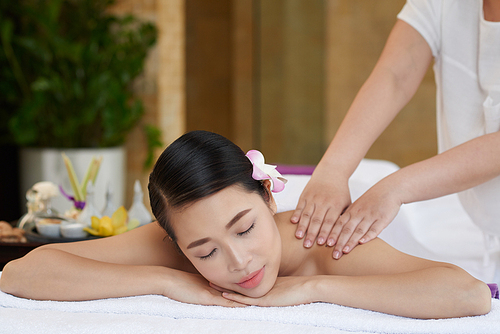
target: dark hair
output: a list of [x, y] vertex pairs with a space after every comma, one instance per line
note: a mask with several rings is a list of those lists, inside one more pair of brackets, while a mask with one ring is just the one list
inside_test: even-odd
[[176, 237], [169, 220], [169, 210], [185, 206], [233, 185], [237, 184], [249, 192], [255, 192], [261, 195], [265, 200], [269, 199], [267, 191], [260, 181], [256, 181], [252, 177], [253, 166], [242, 150], [236, 145], [221, 135], [205, 131], [193, 131], [185, 134], [180, 137], [165, 149], [158, 159], [150, 176], [148, 188], [152, 210], [161, 227], [166, 231], [172, 241], [177, 242]]

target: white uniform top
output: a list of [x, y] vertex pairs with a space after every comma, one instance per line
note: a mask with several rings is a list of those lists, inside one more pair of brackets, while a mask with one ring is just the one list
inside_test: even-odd
[[[484, 20], [482, 0], [409, 0], [397, 17], [414, 27], [425, 39], [431, 48], [435, 60], [434, 69], [437, 88], [437, 116], [438, 150], [442, 152], [479, 136], [500, 130], [500, 22], [490, 22]], [[460, 201], [471, 218], [487, 235], [500, 236], [500, 176], [490, 181], [459, 194]]]

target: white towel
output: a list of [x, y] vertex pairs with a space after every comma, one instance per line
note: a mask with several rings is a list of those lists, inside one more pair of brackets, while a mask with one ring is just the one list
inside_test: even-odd
[[[0, 292], [0, 333], [19, 333], [23, 326], [22, 321], [28, 321], [28, 315], [35, 315], [36, 333], [45, 333], [47, 327], [53, 334], [55, 327], [68, 333], [76, 332], [81, 333], [93, 329], [103, 334], [108, 319], [121, 319], [127, 323], [127, 327], [119, 326], [120, 321], [108, 330], [112, 332], [132, 332], [152, 325], [156, 322], [161, 324], [160, 332], [164, 332], [162, 320], [192, 319], [198, 328], [197, 332], [211, 332], [210, 325], [219, 329], [225, 327], [232, 328], [231, 332], [255, 332], [255, 328], [263, 325], [265, 329], [280, 328], [279, 324], [285, 324], [286, 333], [302, 332], [307, 327], [309, 331], [329, 329], [330, 334], [334, 329], [338, 333], [348, 332], [377, 333], [498, 333], [500, 329], [500, 301], [492, 299], [492, 311], [485, 316], [432, 320], [420, 320], [401, 317], [325, 303], [318, 303], [287, 307], [262, 307], [228, 308], [217, 306], [205, 306], [188, 304], [175, 301], [162, 296], [153, 295], [74, 302], [38, 301], [19, 298]], [[135, 329], [131, 331], [131, 323], [135, 323]], [[183, 321], [185, 327], [190, 321]]]

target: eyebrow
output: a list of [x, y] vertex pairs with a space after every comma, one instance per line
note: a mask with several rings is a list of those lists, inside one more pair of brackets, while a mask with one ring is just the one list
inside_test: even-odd
[[[225, 227], [227, 231], [228, 230], [239, 220], [250, 211], [251, 211], [251, 209], [247, 209], [240, 212], [233, 217]], [[203, 238], [195, 241], [191, 243], [187, 246], [187, 249], [193, 248], [199, 246], [208, 242], [213, 239], [208, 237], [207, 238]]]

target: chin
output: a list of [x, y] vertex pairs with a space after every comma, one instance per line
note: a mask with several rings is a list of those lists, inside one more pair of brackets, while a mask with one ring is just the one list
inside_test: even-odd
[[253, 289], [242, 289], [240, 288], [237, 292], [243, 295], [254, 298], [258, 298], [262, 297], [268, 293], [272, 288], [272, 284], [271, 286], [260, 286]]

